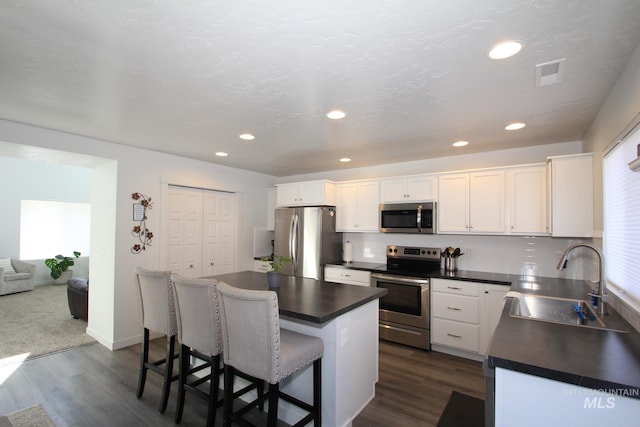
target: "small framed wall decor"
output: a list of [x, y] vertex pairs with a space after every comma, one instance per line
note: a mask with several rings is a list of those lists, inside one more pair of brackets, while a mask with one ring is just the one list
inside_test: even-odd
[[138, 203], [134, 203], [133, 206], [133, 221], [141, 221], [144, 219], [145, 213], [145, 208], [142, 204]]
[[147, 210], [151, 209], [153, 204], [151, 198], [141, 193], [136, 192], [131, 195], [132, 199], [136, 201], [133, 205], [133, 220], [138, 223], [132, 228], [132, 235], [139, 241], [133, 245], [131, 249], [132, 253], [137, 254], [145, 250], [147, 246], [151, 246], [151, 243], [154, 236], [152, 232], [147, 227], [146, 220], [147, 222]]

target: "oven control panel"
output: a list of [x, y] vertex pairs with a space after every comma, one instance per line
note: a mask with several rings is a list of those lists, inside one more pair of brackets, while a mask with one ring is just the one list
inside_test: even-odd
[[417, 247], [400, 246], [392, 245], [388, 245], [386, 254], [387, 258], [413, 259], [426, 260], [440, 260], [441, 254], [441, 248]]

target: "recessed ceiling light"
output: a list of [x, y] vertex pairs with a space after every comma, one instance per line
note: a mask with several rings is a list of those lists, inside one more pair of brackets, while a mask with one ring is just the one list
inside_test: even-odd
[[343, 111], [339, 110], [333, 110], [329, 112], [326, 115], [328, 118], [334, 120], [342, 119], [347, 116], [346, 115]]
[[224, 152], [216, 152], [215, 155], [220, 157], [224, 157], [228, 156], [228, 153]]
[[342, 158], [338, 161], [343, 162], [350, 162], [351, 160], [351, 158], [345, 157], [343, 158]]
[[510, 124], [505, 127], [505, 130], [518, 130], [523, 128], [527, 125], [525, 123], [519, 122], [515, 122]]
[[239, 135], [239, 138], [246, 141], [250, 141], [255, 139], [255, 136], [251, 134], [248, 133], [244, 133]]
[[489, 57], [496, 60], [500, 59], [504, 59], [512, 56], [516, 54], [521, 50], [522, 46], [520, 42], [514, 40], [510, 40], [499, 43], [493, 47], [489, 53]]
[[451, 144], [455, 147], [462, 147], [467, 145], [470, 143], [467, 141], [458, 141]]

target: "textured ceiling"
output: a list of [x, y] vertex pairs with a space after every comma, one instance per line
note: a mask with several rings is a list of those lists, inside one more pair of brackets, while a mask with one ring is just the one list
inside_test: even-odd
[[[525, 146], [580, 140], [640, 39], [640, 0], [479, 1], [402, 0], [311, 0], [161, 1], [114, 0], [77, 1], [5, 0], [0, 5], [0, 118], [270, 174], [283, 176]], [[535, 64], [566, 58], [564, 81], [558, 85], [535, 88]], [[503, 39], [519, 39], [525, 45], [520, 55], [494, 62], [486, 57], [490, 46]], [[334, 107], [346, 111], [347, 118], [330, 122], [324, 114]], [[526, 121], [527, 127], [519, 131], [505, 132], [504, 126], [513, 121]], [[462, 138], [471, 142], [466, 148], [454, 149], [450, 143]], [[240, 141], [239, 133], [255, 133], [255, 141]], [[228, 158], [215, 157], [216, 151], [228, 151]], [[338, 163], [339, 157], [353, 158], [350, 164]]]

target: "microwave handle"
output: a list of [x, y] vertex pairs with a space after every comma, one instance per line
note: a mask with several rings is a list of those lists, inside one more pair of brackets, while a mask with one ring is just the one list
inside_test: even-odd
[[417, 226], [418, 232], [422, 233], [421, 225], [422, 207], [422, 205], [420, 204], [417, 209]]

